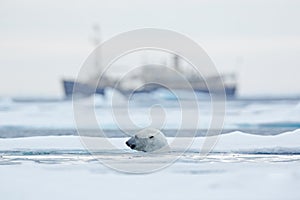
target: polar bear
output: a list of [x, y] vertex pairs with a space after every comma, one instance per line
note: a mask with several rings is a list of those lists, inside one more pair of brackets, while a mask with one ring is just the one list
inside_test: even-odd
[[138, 132], [127, 141], [126, 140], [126, 145], [130, 147], [131, 149], [139, 151], [148, 152], [152, 152], [160, 150], [165, 150], [169, 149], [169, 146], [167, 141], [164, 135], [160, 130], [152, 128], [147, 128]]

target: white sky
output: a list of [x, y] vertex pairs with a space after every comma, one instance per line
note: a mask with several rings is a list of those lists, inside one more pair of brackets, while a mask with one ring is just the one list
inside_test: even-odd
[[90, 42], [92, 34], [91, 27], [93, 23], [97, 22], [101, 23], [103, 38], [108, 39], [116, 34], [134, 29], [147, 27], [162, 28], [177, 31], [188, 36], [196, 41], [205, 49], [220, 71], [227, 71], [236, 70], [236, 58], [243, 58], [243, 65], [238, 69], [239, 79], [239, 94], [243, 95], [258, 94], [300, 94], [300, 81], [299, 77], [300, 67], [300, 1], [283, 0], [279, 1], [273, 0], [260, 1], [256, 0], [241, 1], [237, 0], [188, 0], [184, 1], [164, 0], [137, 0], [133, 1], [99, 0], [78, 1], [70, 0], [51, 1], [31, 0], [0, 0], [0, 96], [14, 96], [45, 95], [59, 96], [63, 94], [60, 79], [64, 77], [75, 77], [81, 65], [93, 48]]

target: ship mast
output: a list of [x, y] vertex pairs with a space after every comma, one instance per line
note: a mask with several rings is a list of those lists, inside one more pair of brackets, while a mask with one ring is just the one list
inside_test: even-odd
[[94, 75], [96, 79], [97, 79], [101, 72], [101, 50], [98, 46], [101, 42], [101, 30], [99, 25], [98, 24], [94, 24], [93, 27], [94, 36], [92, 40], [93, 44], [94, 44], [95, 48], [94, 68], [95, 75]]
[[176, 54], [174, 54], [173, 57], [173, 61], [174, 69], [178, 71], [180, 71], [179, 60], [179, 56]]

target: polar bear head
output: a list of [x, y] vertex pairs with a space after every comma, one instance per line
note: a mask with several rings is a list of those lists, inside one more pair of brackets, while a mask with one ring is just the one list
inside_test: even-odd
[[160, 130], [152, 128], [147, 128], [140, 131], [133, 136], [127, 141], [126, 140], [126, 145], [130, 147], [131, 149], [139, 151], [148, 152], [152, 152], [165, 149], [168, 147], [168, 144], [166, 139], [164, 135]]

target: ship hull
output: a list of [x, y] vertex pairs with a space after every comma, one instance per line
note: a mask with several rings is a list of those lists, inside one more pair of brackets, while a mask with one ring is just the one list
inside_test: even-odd
[[[63, 85], [65, 96], [68, 98], [72, 97], [73, 94], [84, 96], [89, 96], [96, 93], [97, 94], [104, 95], [104, 88], [97, 88], [96, 91], [89, 86], [89, 85], [73, 81], [74, 80], [63, 80]], [[75, 87], [76, 84], [76, 89]]]
[[[65, 96], [68, 98], [72, 97], [73, 93], [74, 94], [82, 96], [89, 96], [93, 94], [97, 94], [104, 95], [105, 93], [105, 88], [97, 88], [96, 91], [93, 89], [88, 85], [70, 80], [63, 80], [63, 84]], [[231, 97], [235, 96], [236, 92], [236, 88], [235, 84], [230, 86], [226, 86], [224, 87], [226, 96]], [[156, 87], [151, 87], [153, 88], [146, 88], [141, 90], [137, 90], [132, 93], [149, 93], [154, 91], [158, 89], [160, 89]], [[209, 89], [203, 88], [198, 88], [193, 90], [196, 92], [203, 93], [210, 93]], [[124, 94], [131, 93], [131, 91], [119, 91]], [[216, 91], [212, 93], [218, 93], [218, 91]], [[75, 85], [76, 85], [76, 89], [74, 90]]]
[[[226, 86], [224, 87], [226, 96], [235, 96], [236, 90], [236, 86], [232, 86], [228, 87], [230, 86]], [[195, 92], [204, 93], [209, 93], [211, 92], [207, 89], [194, 89]], [[216, 91], [214, 93], [218, 94], [220, 92]]]

